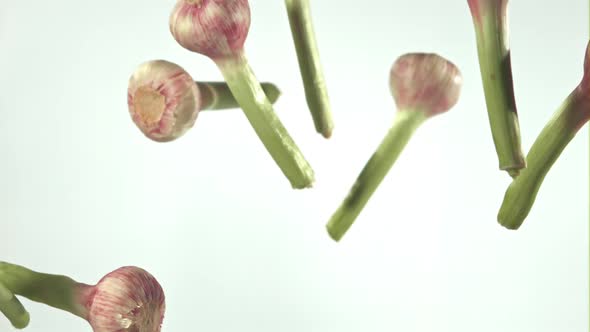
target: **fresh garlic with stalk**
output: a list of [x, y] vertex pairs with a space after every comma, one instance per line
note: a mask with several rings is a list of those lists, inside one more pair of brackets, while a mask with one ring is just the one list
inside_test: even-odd
[[476, 39], [480, 69], [489, 121], [500, 169], [507, 171], [510, 176], [517, 177], [521, 170], [527, 166], [522, 150], [520, 128], [514, 92], [511, 60], [508, 36], [509, 31], [507, 17], [508, 0], [468, 0], [476, 35]]
[[516, 230], [520, 227], [528, 215], [534, 204], [536, 197], [545, 177], [566, 147], [579, 131], [590, 119], [590, 41], [586, 48], [583, 77], [581, 81], [565, 99], [535, 140], [527, 155], [527, 166], [516, 179], [514, 179], [507, 189], [501, 206], [498, 213], [497, 219], [500, 224], [508, 229]]
[[129, 112], [133, 121], [145, 136], [155, 141], [166, 142], [176, 139], [192, 128], [197, 118], [201, 105], [200, 93], [192, 77], [181, 67], [173, 63], [162, 60], [143, 62], [129, 79], [127, 98]]
[[393, 125], [375, 152], [363, 168], [347, 196], [325, 226], [332, 240], [339, 241], [352, 225], [382, 181], [390, 170], [417, 128], [427, 119], [447, 111], [457, 103], [462, 85], [462, 76], [459, 69], [452, 63], [439, 55], [430, 53], [411, 53], [400, 56], [394, 63], [390, 72], [390, 90], [398, 109]]
[[[190, 74], [177, 64], [164, 60], [150, 60], [139, 65], [129, 79], [128, 92], [128, 107], [132, 120], [145, 136], [155, 141], [164, 142], [175, 140], [192, 128], [200, 111], [213, 110], [221, 110], [240, 107], [225, 82], [218, 82], [194, 81]], [[276, 102], [281, 93], [278, 87], [274, 83], [264, 82], [261, 87], [271, 103]]]
[[240, 105], [253, 128], [271, 156], [287, 178], [294, 189], [310, 188], [316, 179], [313, 170], [274, 111], [273, 107], [264, 93], [249, 64], [244, 51], [244, 45], [250, 26], [250, 8], [247, 0], [178, 0], [170, 15], [169, 26], [172, 35], [179, 44], [189, 50], [207, 56], [214, 61], [222, 73], [232, 93]]
[[77, 282], [67, 276], [42, 273], [31, 270], [21, 266], [0, 261], [0, 283], [13, 294], [69, 312], [88, 321], [94, 332], [160, 332], [165, 312], [165, 297], [162, 287], [152, 275], [143, 269], [132, 266], [121, 267], [105, 275], [97, 284], [93, 286]]

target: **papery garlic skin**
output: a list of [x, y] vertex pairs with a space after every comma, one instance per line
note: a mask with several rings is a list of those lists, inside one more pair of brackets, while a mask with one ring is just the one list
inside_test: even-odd
[[120, 268], [106, 275], [94, 286], [78, 282], [64, 275], [49, 274], [34, 271], [22, 266], [0, 261], [0, 283], [12, 294], [25, 297], [32, 301], [43, 303], [52, 307], [69, 312], [88, 321], [94, 332], [160, 332], [165, 310], [165, 296], [162, 288], [156, 279], [148, 272], [138, 267], [128, 266]]
[[447, 111], [455, 105], [459, 98], [463, 80], [460, 70], [452, 63], [439, 55], [430, 53], [408, 53], [397, 58], [390, 70], [390, 91], [399, 110], [420, 110], [430, 117]]
[[217, 59], [232, 56], [242, 51], [250, 26], [250, 8], [247, 0], [178, 0], [169, 18], [169, 25], [170, 31], [177, 42], [183, 47], [191, 51], [205, 55], [213, 59]]
[[116, 270], [103, 277], [96, 286], [92, 287], [91, 293], [87, 300], [88, 310], [88, 315], [87, 319], [95, 332], [160, 332], [165, 310], [165, 296], [162, 288], [156, 279], [149, 272], [137, 267], [127, 266]]
[[502, 13], [503, 18], [507, 16], [507, 10], [508, 0], [467, 0], [470, 11], [475, 23], [481, 28], [482, 24], [483, 17], [490, 14], [490, 12], [497, 12]]
[[201, 107], [200, 92], [193, 79], [183, 68], [174, 63], [163, 60], [153, 60], [140, 64], [129, 80], [128, 91], [128, 107], [131, 118], [144, 135], [155, 141], [166, 142], [177, 139], [193, 127]]

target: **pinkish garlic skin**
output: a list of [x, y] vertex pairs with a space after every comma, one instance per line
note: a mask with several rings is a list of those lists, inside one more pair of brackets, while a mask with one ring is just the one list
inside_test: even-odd
[[484, 16], [488, 15], [490, 10], [492, 10], [504, 16], [506, 15], [507, 9], [508, 0], [467, 0], [470, 10], [472, 16], [478, 28], [481, 28], [483, 19]]
[[584, 75], [581, 83], [581, 87], [586, 95], [590, 95], [590, 42], [588, 42], [585, 55], [584, 66]]
[[429, 117], [446, 112], [456, 104], [459, 98], [463, 80], [460, 70], [452, 63], [439, 55], [430, 53], [411, 53], [400, 56], [394, 63], [390, 71], [390, 90], [399, 110], [411, 110], [422, 111]]
[[160, 332], [165, 312], [165, 296], [162, 288], [156, 279], [149, 272], [137, 267], [127, 266], [118, 269], [108, 274], [101, 279], [96, 286], [87, 287], [81, 294], [80, 302], [86, 306], [87, 314], [86, 318], [95, 332]]
[[169, 23], [170, 31], [177, 42], [186, 49], [205, 55], [215, 60], [231, 57], [241, 53], [250, 27], [250, 8], [247, 0], [178, 0], [170, 16]]
[[191, 76], [181, 67], [173, 63], [163, 60], [152, 60], [141, 64], [130, 78], [128, 88], [128, 107], [132, 120], [145, 136], [157, 142], [167, 142], [177, 139], [193, 127], [201, 107], [201, 98], [199, 90]]
[[572, 120], [574, 131], [575, 133], [584, 126], [590, 119], [590, 42], [588, 42], [585, 55], [584, 66], [584, 75], [580, 83], [574, 92], [578, 98], [578, 103], [574, 106], [577, 111], [573, 116]]

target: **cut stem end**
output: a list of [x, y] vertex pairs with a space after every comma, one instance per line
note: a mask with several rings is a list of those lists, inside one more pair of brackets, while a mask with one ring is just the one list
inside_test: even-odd
[[313, 27], [309, 0], [285, 0], [292, 36], [296, 51], [299, 66], [304, 88], [308, 107], [311, 113], [316, 131], [327, 139], [331, 137], [334, 125], [332, 117], [328, 94], [321, 63], [317, 44]]
[[397, 159], [415, 131], [427, 118], [424, 112], [413, 110], [403, 110], [398, 112], [393, 125], [375, 152], [363, 168], [349, 192], [347, 196], [327, 223], [326, 228], [331, 238], [336, 241], [340, 240], [356, 220], [373, 194], [394, 164]]
[[241, 107], [253, 128], [271, 156], [287, 178], [294, 189], [311, 188], [315, 180], [314, 172], [278, 117], [250, 67], [244, 53], [240, 52], [236, 57], [218, 59], [216, 63], [220, 69], [232, 93]]

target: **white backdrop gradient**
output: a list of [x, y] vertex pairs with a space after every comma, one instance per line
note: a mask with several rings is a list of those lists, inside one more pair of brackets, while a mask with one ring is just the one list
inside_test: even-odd
[[[477, 58], [474, 32], [467, 1], [312, 1], [313, 18], [336, 124], [333, 139], [325, 140], [315, 132], [306, 104], [283, 1], [251, 0], [252, 23], [245, 49], [258, 79], [277, 83], [283, 92], [275, 108], [316, 172], [317, 182], [313, 190], [293, 191], [265, 150], [241, 111], [201, 112], [194, 128], [175, 142], [163, 144], [146, 140], [129, 118], [126, 101], [127, 80], [138, 64], [149, 59], [165, 59], [183, 66], [197, 80], [221, 80], [221, 74], [211, 60], [183, 49], [172, 39], [167, 23], [173, 0], [33, 1], [0, 0], [0, 256], [0, 260], [21, 264], [39, 271], [68, 275], [81, 282], [94, 283], [111, 270], [124, 265], [137, 265], [151, 272], [161, 283], [167, 295], [167, 310], [162, 331], [261, 332], [429, 332], [575, 332], [588, 330], [588, 126], [583, 128], [548, 174], [528, 219], [518, 232], [505, 230], [494, 220], [510, 178], [499, 170], [488, 123]], [[580, 82], [589, 26], [587, 1], [546, 1], [522, 0], [509, 2], [510, 38], [516, 95], [525, 152], [566, 95]], [[395, 58], [406, 52], [435, 52], [454, 62], [462, 71], [465, 85], [459, 103], [448, 113], [432, 119], [420, 128], [355, 224], [338, 245], [329, 238], [323, 227], [392, 123], [395, 107], [388, 88], [388, 71]], [[32, 317], [28, 332], [91, 331], [89, 324], [67, 313], [22, 299]], [[0, 332], [14, 329], [0, 316]]]

